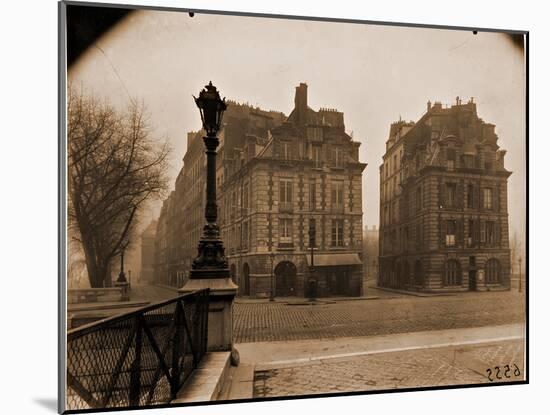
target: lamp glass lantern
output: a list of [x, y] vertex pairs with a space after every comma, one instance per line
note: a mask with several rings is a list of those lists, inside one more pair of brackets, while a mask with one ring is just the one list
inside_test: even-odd
[[227, 108], [227, 104], [225, 102], [225, 98], [221, 99], [216, 87], [210, 81], [200, 93], [198, 98], [194, 97], [196, 105], [199, 108], [203, 127], [206, 132], [207, 136], [215, 136], [219, 130], [222, 124], [223, 114]]

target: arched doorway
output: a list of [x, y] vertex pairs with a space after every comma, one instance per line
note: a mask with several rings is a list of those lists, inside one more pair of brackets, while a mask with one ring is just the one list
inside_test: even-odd
[[243, 274], [242, 295], [245, 296], [249, 296], [250, 294], [250, 270], [249, 266], [246, 262], [243, 266]]
[[403, 286], [407, 287], [411, 285], [410, 270], [409, 262], [406, 259], [403, 263], [402, 273], [403, 279]]
[[393, 287], [396, 288], [402, 288], [402, 267], [400, 262], [396, 261], [395, 266], [394, 281], [394, 283]]
[[443, 285], [453, 287], [457, 286], [461, 286], [462, 282], [461, 266], [459, 261], [455, 259], [450, 259], [445, 262], [443, 281]]
[[274, 271], [275, 277], [276, 287], [275, 291], [277, 296], [292, 296], [296, 295], [296, 281], [297, 271], [296, 267], [292, 262], [286, 261], [282, 261], [275, 267]]
[[235, 264], [231, 264], [230, 267], [230, 275], [233, 282], [233, 283], [238, 284], [237, 281], [236, 269], [236, 265]]
[[500, 273], [500, 264], [498, 260], [494, 258], [490, 258], [486, 263], [485, 268], [485, 276], [487, 284], [501, 284]]

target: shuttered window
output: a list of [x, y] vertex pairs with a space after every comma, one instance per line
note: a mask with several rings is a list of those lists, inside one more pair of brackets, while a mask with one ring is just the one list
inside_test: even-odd
[[482, 197], [482, 201], [483, 209], [488, 210], [492, 210], [493, 208], [493, 189], [491, 188], [483, 188]]

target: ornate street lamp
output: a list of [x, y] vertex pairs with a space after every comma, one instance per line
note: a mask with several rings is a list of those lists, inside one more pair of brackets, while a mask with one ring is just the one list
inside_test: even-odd
[[120, 272], [118, 278], [115, 282], [115, 287], [119, 287], [121, 290], [121, 301], [129, 301], [129, 283], [126, 278], [124, 270], [124, 254], [129, 242], [128, 242], [121, 247], [120, 256]]
[[275, 291], [274, 284], [274, 264], [275, 254], [272, 250], [270, 254], [271, 264], [271, 283], [270, 296], [269, 301], [274, 301], [275, 295], [274, 289]]
[[314, 224], [310, 222], [309, 232], [309, 236], [310, 256], [311, 254], [310, 262], [308, 286], [308, 293], [309, 301], [316, 301], [317, 292], [317, 282], [314, 275], [315, 271], [314, 264], [314, 251], [316, 236], [316, 229]]
[[192, 264], [190, 279], [228, 278], [230, 275], [227, 262], [225, 258], [223, 243], [219, 235], [219, 228], [217, 222], [216, 183], [216, 150], [219, 144], [217, 134], [221, 126], [223, 114], [227, 107], [225, 99], [221, 99], [216, 87], [210, 82], [200, 93], [198, 98], [194, 97], [196, 104], [200, 111], [202, 122], [206, 135], [203, 139], [206, 148], [207, 164], [206, 193], [206, 200], [205, 215], [206, 223], [203, 229], [203, 233], [198, 246], [198, 254]]
[[120, 272], [116, 281], [116, 283], [127, 283], [124, 270], [124, 254], [126, 246], [125, 248], [125, 246], [121, 249], [120, 256]]

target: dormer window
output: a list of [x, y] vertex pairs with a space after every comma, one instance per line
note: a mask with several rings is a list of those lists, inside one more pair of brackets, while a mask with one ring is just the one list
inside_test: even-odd
[[454, 170], [455, 168], [456, 154], [456, 150], [454, 149], [447, 149], [447, 168], [450, 170]]

